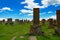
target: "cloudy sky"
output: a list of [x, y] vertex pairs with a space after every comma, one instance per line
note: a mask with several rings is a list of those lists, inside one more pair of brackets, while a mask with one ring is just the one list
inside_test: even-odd
[[40, 8], [40, 19], [46, 19], [51, 18], [56, 19], [56, 10], [60, 10], [60, 0], [0, 0], [0, 20], [9, 18], [18, 19], [27, 19], [32, 20], [33, 18], [33, 10], [32, 12], [33, 8]]

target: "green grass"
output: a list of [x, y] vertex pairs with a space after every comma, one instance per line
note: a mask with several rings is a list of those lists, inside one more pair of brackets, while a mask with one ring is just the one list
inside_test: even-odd
[[[8, 25], [0, 24], [0, 40], [10, 40], [15, 36], [16, 36], [16, 40], [28, 40], [29, 36], [30, 35], [26, 35], [28, 34], [30, 30], [30, 25], [33, 23], [28, 22], [30, 23], [26, 23], [14, 24], [14, 26]], [[58, 36], [51, 35], [54, 33], [54, 29], [48, 29], [49, 24], [48, 23], [47, 21], [45, 25], [42, 25], [42, 31], [44, 31], [46, 35], [47, 36], [36, 36], [37, 38], [37, 40], [60, 40], [60, 37]], [[24, 38], [20, 38], [20, 36], [24, 36]]]

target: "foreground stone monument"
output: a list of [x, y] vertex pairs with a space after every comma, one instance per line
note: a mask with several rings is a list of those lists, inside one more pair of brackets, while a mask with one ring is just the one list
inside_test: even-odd
[[56, 34], [59, 35], [60, 35], [60, 10], [57, 10], [56, 12], [57, 24], [57, 29], [55, 31]]
[[33, 25], [39, 25], [39, 8], [34, 8], [33, 11]]
[[39, 24], [39, 8], [34, 8], [33, 11], [33, 25], [31, 25], [30, 32], [30, 34], [36, 35], [37, 34], [42, 34], [41, 30], [41, 26]]

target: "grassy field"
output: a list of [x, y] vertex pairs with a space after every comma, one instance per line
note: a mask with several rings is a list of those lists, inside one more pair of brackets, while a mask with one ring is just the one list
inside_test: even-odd
[[[33, 23], [22, 23], [18, 24], [15, 24], [12, 26], [8, 24], [9, 25], [0, 24], [0, 40], [12, 40], [13, 37], [17, 37], [16, 38], [15, 40], [28, 40], [29, 36], [28, 34], [30, 29], [30, 25]], [[48, 25], [49, 26], [47, 22], [46, 21], [46, 25], [42, 25], [42, 31], [44, 31], [46, 36], [36, 36], [37, 38], [37, 40], [60, 40], [60, 37], [58, 36], [53, 35], [54, 31], [54, 29], [48, 29]], [[22, 36], [25, 38], [20, 38]]]

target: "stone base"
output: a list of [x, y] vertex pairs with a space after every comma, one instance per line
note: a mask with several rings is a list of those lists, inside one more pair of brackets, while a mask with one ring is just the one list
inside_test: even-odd
[[41, 26], [35, 25], [36, 26], [32, 25], [31, 24], [30, 33], [30, 34], [35, 35], [40, 35], [45, 33], [43, 31], [42, 33]]

